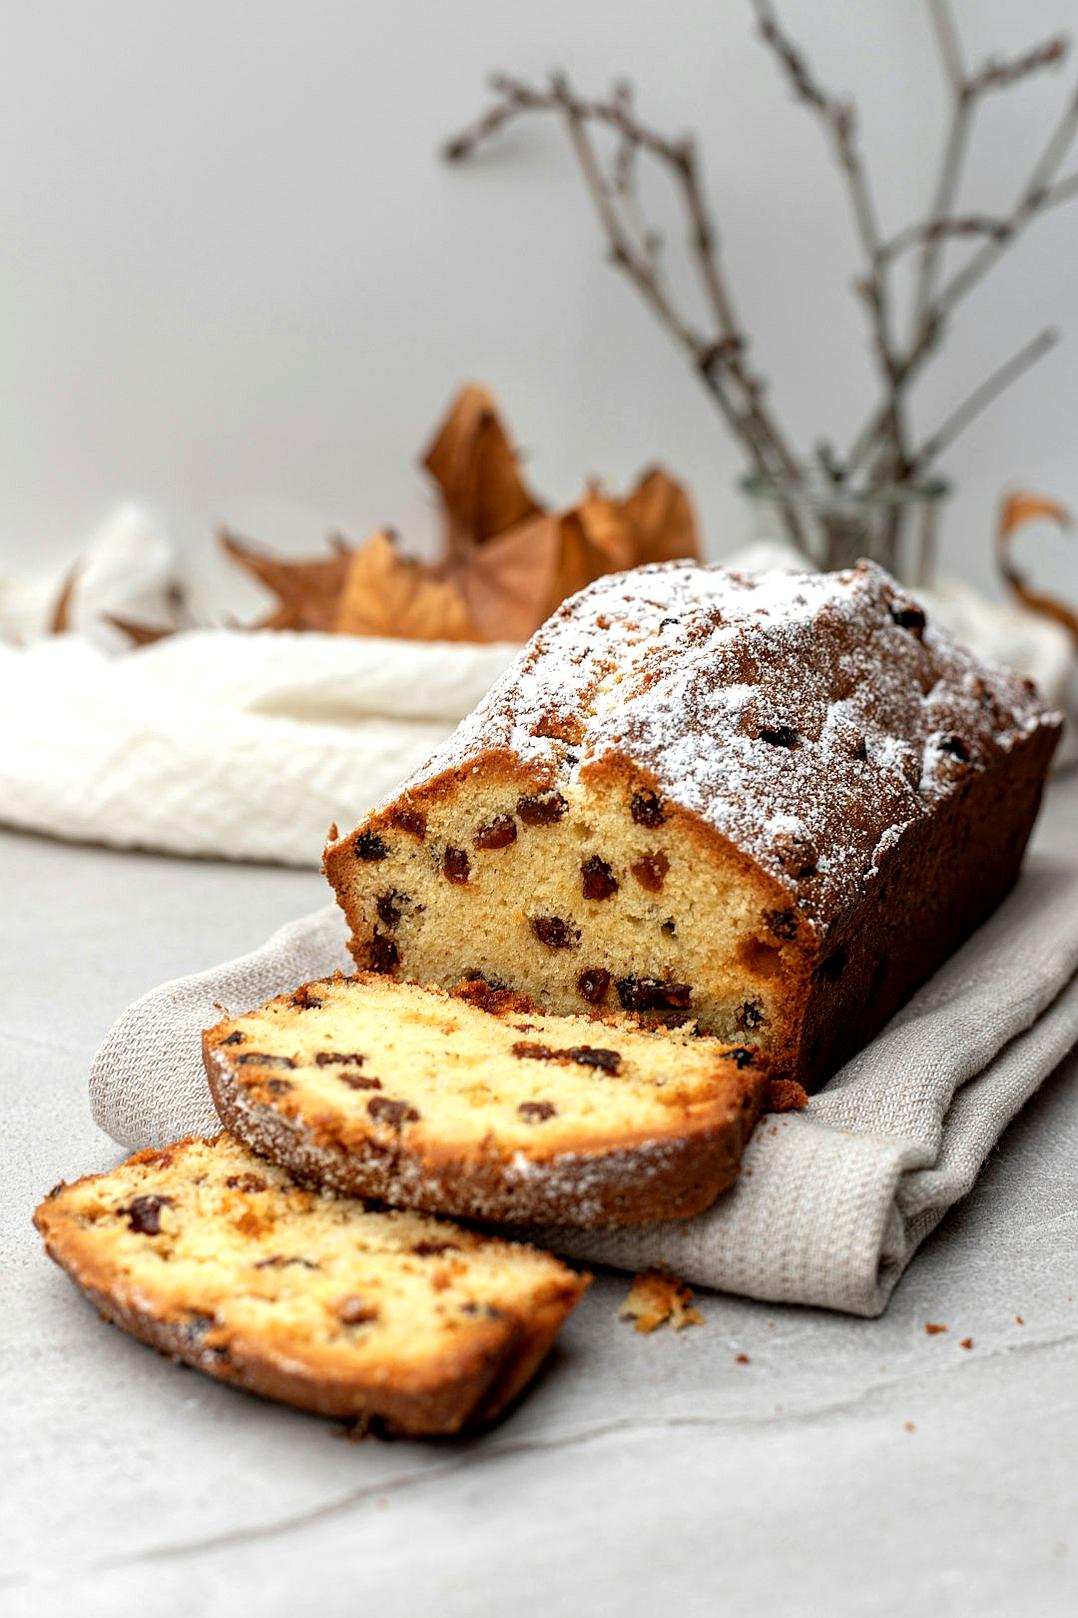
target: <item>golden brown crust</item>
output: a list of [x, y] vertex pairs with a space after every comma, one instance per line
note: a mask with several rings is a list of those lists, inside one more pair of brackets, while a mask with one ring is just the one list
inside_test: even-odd
[[[699, 1072], [702, 1053], [709, 1077], [679, 1105], [653, 1106], [646, 1125], [593, 1126], [586, 1136], [569, 1127], [537, 1140], [500, 1137], [496, 1119], [482, 1107], [470, 1109], [469, 1137], [445, 1141], [424, 1121], [404, 1122], [390, 1132], [373, 1125], [351, 1090], [341, 1087], [341, 1102], [304, 1092], [301, 1071], [288, 1073], [286, 1091], [272, 1068], [264, 1069], [238, 1044], [250, 1024], [241, 1017], [226, 1019], [203, 1034], [203, 1056], [212, 1098], [224, 1126], [254, 1151], [284, 1166], [306, 1183], [402, 1207], [514, 1225], [559, 1224], [581, 1228], [617, 1226], [691, 1217], [705, 1210], [736, 1178], [741, 1156], [763, 1104], [768, 1074], [758, 1054], [748, 1047], [724, 1048], [711, 1041], [691, 1040], [688, 1055]], [[532, 1006], [525, 997], [494, 992], [484, 985], [466, 984], [452, 996], [362, 973], [351, 979], [321, 980], [270, 1001], [262, 1012], [280, 1011], [298, 1029], [311, 1030], [310, 1012], [294, 1012], [295, 1002], [329, 988], [358, 999], [369, 986], [382, 998], [400, 993], [402, 1017], [418, 997], [435, 1010], [454, 998], [519, 1033], [515, 1019]], [[629, 1017], [608, 1016], [601, 1044], [619, 1046], [619, 1033], [660, 1047], [663, 1066], [677, 1076], [679, 1046], [656, 1035], [642, 1034]], [[573, 1046], [580, 1019], [546, 1018], [543, 1039], [565, 1024], [558, 1046]], [[598, 1116], [617, 1080], [601, 1074], [594, 1086]], [[391, 1093], [401, 1089], [407, 1076], [388, 1071], [382, 1059], [376, 1064]], [[482, 1084], [483, 1069], [468, 1070]]]
[[[72, 1192], [107, 1186], [112, 1176], [104, 1173], [56, 1187], [35, 1211], [34, 1222], [50, 1255], [106, 1319], [156, 1350], [239, 1388], [324, 1416], [375, 1419], [389, 1430], [406, 1435], [446, 1435], [494, 1419], [525, 1386], [589, 1281], [551, 1259], [549, 1276], [525, 1308], [470, 1320], [451, 1350], [418, 1365], [384, 1365], [344, 1374], [305, 1343], [290, 1339], [286, 1332], [250, 1334], [215, 1323], [207, 1331], [187, 1302], [181, 1307], [145, 1278], [126, 1274], [71, 1210]], [[192, 1145], [217, 1145], [192, 1138], [165, 1150], [141, 1152], [120, 1167], [161, 1164], [165, 1170]], [[457, 1228], [446, 1223], [436, 1228], [452, 1238]], [[495, 1240], [468, 1236], [471, 1243]], [[495, 1243], [510, 1252], [515, 1244]]]

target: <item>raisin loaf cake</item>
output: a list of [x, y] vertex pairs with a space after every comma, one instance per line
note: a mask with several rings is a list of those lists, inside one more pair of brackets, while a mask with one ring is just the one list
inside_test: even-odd
[[449, 987], [468, 974], [527, 993], [547, 1010], [568, 1012], [619, 1006], [653, 1021], [693, 1019], [730, 1044], [751, 1038], [769, 1053], [773, 1073], [816, 1086], [869, 1037], [995, 907], [1015, 880], [1061, 724], [1022, 678], [982, 665], [927, 622], [925, 612], [881, 569], [868, 562], [838, 574], [748, 574], [673, 562], [602, 579], [562, 605], [452, 737], [398, 793], [344, 838], [331, 833], [324, 867], [346, 914], [359, 967]]
[[443, 1434], [492, 1419], [521, 1391], [543, 1358], [588, 1281], [548, 1254], [420, 1215], [369, 1209], [362, 1200], [312, 1192], [225, 1135], [138, 1153], [118, 1168], [55, 1188], [35, 1212], [35, 1223], [50, 1253], [105, 1317], [141, 1340], [219, 1379], [322, 1415], [377, 1420], [398, 1433]]
[[688, 1217], [703, 1210], [731, 1183], [763, 1099], [766, 1071], [751, 1049], [698, 1037], [694, 1025], [668, 1032], [642, 1028], [623, 1013], [604, 1020], [541, 1014], [527, 998], [472, 982], [451, 995], [369, 973], [311, 983], [252, 1012], [226, 1019], [204, 1034], [204, 1056], [213, 1099], [224, 1124], [250, 1147], [317, 1184], [402, 1206], [511, 1223], [551, 1222], [583, 1227]]

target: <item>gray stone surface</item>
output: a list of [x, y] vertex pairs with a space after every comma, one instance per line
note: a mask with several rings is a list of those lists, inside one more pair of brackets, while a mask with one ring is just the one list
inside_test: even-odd
[[[238, 953], [322, 896], [316, 874], [116, 854], [0, 834], [0, 1081], [5, 1125], [0, 1328], [5, 1413], [0, 1524], [0, 1609], [16, 1618], [106, 1614], [353, 1613], [371, 1606], [381, 1618], [538, 1613], [860, 1615], [925, 1612], [1052, 1615], [1078, 1611], [1078, 1065], [1073, 1055], [1004, 1138], [976, 1189], [925, 1246], [879, 1322], [708, 1296], [703, 1328], [640, 1338], [615, 1318], [626, 1278], [601, 1275], [564, 1333], [562, 1347], [532, 1394], [500, 1429], [479, 1440], [427, 1446], [346, 1441], [334, 1425], [258, 1402], [163, 1361], [100, 1322], [43, 1254], [28, 1221], [34, 1203], [55, 1180], [108, 1166], [117, 1153], [90, 1122], [84, 1088], [88, 1060], [117, 1011], [152, 983]], [[1078, 855], [1078, 782], [1056, 787], [1039, 835], [1046, 845]], [[948, 1333], [926, 1336], [925, 1321], [946, 1322]]]

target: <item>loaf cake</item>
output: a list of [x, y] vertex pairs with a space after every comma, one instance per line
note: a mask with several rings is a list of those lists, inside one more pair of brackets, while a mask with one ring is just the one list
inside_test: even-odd
[[224, 1125], [251, 1147], [316, 1184], [398, 1205], [510, 1223], [554, 1222], [581, 1227], [686, 1217], [704, 1210], [732, 1180], [763, 1098], [767, 1073], [752, 1049], [699, 1037], [693, 1025], [669, 1031], [642, 1028], [624, 1013], [603, 1020], [539, 1013], [529, 999], [474, 982], [450, 994], [367, 973], [311, 983], [244, 1015], [227, 1018], [204, 1035], [204, 1057], [214, 1100]]
[[834, 574], [747, 574], [674, 562], [602, 579], [562, 605], [448, 742], [393, 796], [346, 836], [331, 834], [324, 867], [347, 917], [359, 968], [448, 987], [467, 975], [532, 996], [546, 1011], [592, 1013], [616, 1006], [661, 1024], [692, 1019], [726, 1043], [757, 1042], [769, 1055], [773, 1073], [815, 1087], [864, 1042], [996, 906], [1015, 880], [1062, 721], [1044, 709], [1029, 681], [980, 664], [929, 623], [921, 607], [873, 563]]
[[322, 1415], [374, 1420], [401, 1434], [445, 1434], [495, 1418], [528, 1382], [584, 1288], [587, 1280], [545, 1253], [417, 1214], [369, 1209], [362, 1200], [312, 1192], [225, 1135], [138, 1153], [115, 1170], [57, 1187], [36, 1210], [35, 1221], [49, 1252], [104, 1316], [140, 1340], [221, 1380]]

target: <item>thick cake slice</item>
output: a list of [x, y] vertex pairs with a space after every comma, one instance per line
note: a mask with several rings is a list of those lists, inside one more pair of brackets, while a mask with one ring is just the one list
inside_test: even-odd
[[548, 1254], [416, 1214], [369, 1210], [362, 1201], [313, 1192], [223, 1134], [214, 1140], [188, 1139], [161, 1151], [141, 1151], [115, 1170], [55, 1188], [36, 1211], [35, 1221], [50, 1254], [107, 1318], [141, 1340], [219, 1379], [321, 1415], [378, 1419], [401, 1434], [446, 1434], [495, 1417], [527, 1383], [588, 1281]]
[[619, 1006], [653, 1022], [691, 1018], [726, 1042], [760, 1044], [776, 1074], [816, 1086], [865, 1041], [998, 903], [1016, 878], [1061, 722], [1020, 677], [982, 665], [928, 622], [922, 608], [873, 564], [834, 574], [743, 574], [673, 562], [603, 579], [562, 605], [451, 739], [388, 802], [327, 848], [324, 867], [345, 911], [357, 966], [445, 988], [476, 972], [561, 1013]]
[[204, 1055], [214, 1101], [225, 1125], [249, 1145], [315, 1183], [409, 1207], [513, 1223], [540, 1221], [593, 1227], [686, 1217], [706, 1208], [732, 1180], [762, 1101], [766, 1070], [753, 1051], [698, 1037], [694, 1025], [656, 1032], [623, 1015], [601, 1020], [540, 1014], [527, 999], [471, 982], [450, 994], [367, 973], [313, 983], [245, 1015], [226, 1019], [204, 1035]]

